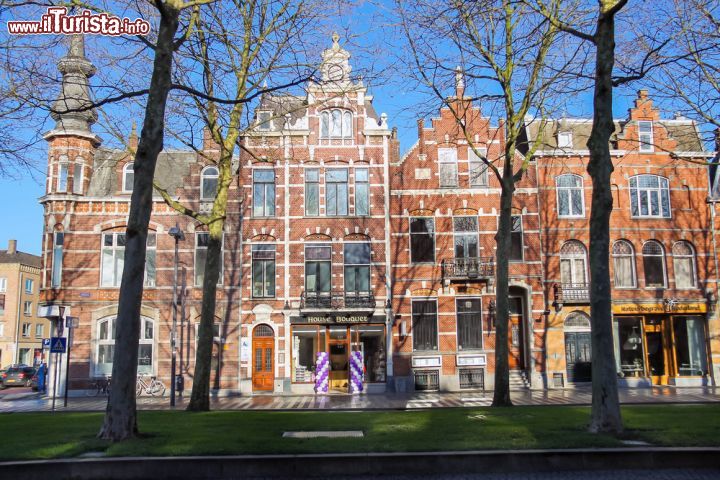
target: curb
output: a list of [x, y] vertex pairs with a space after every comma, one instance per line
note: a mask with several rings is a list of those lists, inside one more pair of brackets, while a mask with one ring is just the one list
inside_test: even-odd
[[27, 480], [68, 479], [79, 480], [101, 478], [111, 480], [147, 479], [161, 480], [184, 479], [229, 479], [255, 477], [300, 477], [366, 475], [411, 475], [579, 471], [618, 469], [720, 469], [720, 447], [696, 448], [672, 448], [653, 447], [649, 448], [578, 449], [549, 450], [385, 453], [292, 455], [177, 457], [119, 457], [70, 459], [16, 462], [0, 462], [2, 477]]

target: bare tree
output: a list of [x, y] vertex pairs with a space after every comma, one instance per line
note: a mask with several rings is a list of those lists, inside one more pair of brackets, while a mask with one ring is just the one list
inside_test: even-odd
[[[501, 186], [499, 224], [496, 236], [496, 262], [495, 385], [493, 406], [510, 406], [508, 325], [509, 319], [509, 260], [511, 251], [512, 212], [514, 192], [528, 168], [530, 159], [537, 145], [531, 145], [524, 156], [518, 150], [528, 116], [543, 116], [551, 101], [551, 95], [561, 79], [572, 53], [563, 58], [553, 47], [557, 45], [559, 29], [526, 5], [508, 0], [490, 0], [478, 2], [454, 1], [448, 4], [431, 0], [397, 3], [397, 10], [409, 49], [408, 72], [454, 114], [461, 135], [476, 154], [496, 176]], [[482, 101], [484, 106], [491, 105], [502, 120], [499, 139], [503, 144], [503, 153], [495, 158], [485, 156], [475, 138], [473, 129], [476, 124], [477, 110], [468, 108], [472, 101]], [[444, 92], [444, 85], [454, 76], [459, 86], [457, 96], [448, 98]], [[553, 0], [550, 8], [556, 11], [560, 2]]]

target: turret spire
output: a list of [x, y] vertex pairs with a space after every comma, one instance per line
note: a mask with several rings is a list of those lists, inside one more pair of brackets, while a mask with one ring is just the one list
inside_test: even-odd
[[92, 109], [83, 109], [92, 105], [89, 87], [89, 79], [96, 71], [95, 66], [85, 57], [84, 38], [81, 34], [70, 35], [70, 42], [68, 52], [65, 57], [61, 58], [58, 63], [58, 69], [63, 75], [61, 92], [53, 106], [52, 118], [56, 121], [55, 132], [90, 133], [90, 126], [97, 121], [97, 113]]

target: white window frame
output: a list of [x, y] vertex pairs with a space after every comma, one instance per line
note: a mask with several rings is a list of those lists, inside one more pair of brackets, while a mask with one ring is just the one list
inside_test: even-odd
[[[320, 114], [320, 139], [353, 139], [353, 134], [354, 114], [348, 110], [338, 108], [323, 110]], [[337, 125], [335, 119], [336, 112], [339, 116]]]
[[[437, 150], [438, 160], [438, 185], [442, 188], [458, 188], [458, 157], [456, 148], [439, 147]], [[454, 167], [454, 182], [451, 184], [443, 184], [443, 165]]]
[[[671, 254], [673, 258], [673, 265], [675, 285], [675, 289], [696, 289], [698, 284], [697, 278], [696, 251], [693, 244], [683, 240], [674, 243], [671, 249]], [[691, 285], [685, 286], [678, 286], [676, 262], [675, 258], [689, 260], [691, 269]], [[691, 251], [691, 255], [676, 255], [674, 251], [675, 245], [684, 244], [688, 246]]]
[[32, 314], [32, 301], [24, 301], [23, 304], [23, 312], [25, 316], [31, 316]]
[[[219, 180], [219, 171], [217, 167], [213, 165], [203, 167], [200, 178], [200, 197], [201, 201], [210, 201], [214, 200], [217, 191]], [[205, 183], [206, 178], [210, 180], [215, 179], [216, 183], [215, 191], [215, 195], [207, 195]], [[210, 170], [214, 170], [215, 173], [209, 173]]]
[[[488, 172], [489, 168], [486, 162], [487, 154], [487, 148], [479, 148], [473, 149], [472, 147], [468, 147], [468, 174], [469, 176], [468, 183], [471, 188], [485, 187], [489, 187], [489, 174]], [[480, 169], [480, 173], [476, 176], [479, 181], [475, 182], [473, 180], [473, 176], [474, 164], [476, 168]], [[477, 156], [476, 151], [480, 152], [482, 156]]]
[[[94, 375], [109, 375], [112, 371], [112, 363], [105, 365], [110, 365], [109, 371], [101, 371], [99, 365], [99, 351], [101, 346], [110, 345], [114, 346], [116, 342], [113, 333], [113, 323], [117, 318], [116, 314], [111, 316], [100, 318], [95, 323], [94, 329], [95, 333], [94, 337], [93, 356], [93, 369]], [[141, 315], [140, 320], [141, 318], [139, 345], [151, 345], [151, 357], [150, 368], [144, 371], [138, 366], [138, 373], [146, 375], [154, 375], [156, 371], [156, 364], [158, 351], [157, 344], [157, 335], [158, 337], [157, 323], [151, 318]], [[108, 338], [100, 338], [101, 324], [108, 322]], [[145, 335], [146, 329], [146, 324], [149, 322], [152, 326], [152, 338], [148, 339]]]
[[[53, 234], [53, 242], [51, 276], [51, 288], [60, 288], [62, 281], [62, 267], [64, 252], [64, 232], [60, 231], [55, 231]], [[58, 240], [62, 237], [62, 241]]]
[[[581, 241], [574, 239], [563, 242], [560, 251], [560, 262], [566, 261], [570, 261], [570, 282], [564, 282], [562, 278], [562, 266], [560, 270], [560, 275], [561, 285], [589, 285], [588, 254], [587, 248], [585, 246]], [[583, 273], [584, 281], [579, 281], [576, 277], [575, 263], [580, 259], [582, 262]], [[562, 251], [565, 246], [574, 244], [577, 244], [582, 247], [582, 253], [573, 252], [571, 253], [567, 253]]]
[[[640, 174], [630, 177], [628, 180], [630, 200], [630, 210], [631, 218], [651, 218], [668, 219], [672, 218], [672, 205], [670, 195], [670, 191], [669, 180], [665, 177], [659, 175], [649, 174]], [[658, 183], [658, 187], [639, 187], [640, 179], [644, 177], [653, 177], [657, 179]], [[658, 215], [652, 215], [651, 192], [657, 192], [658, 204]], [[647, 196], [648, 214], [642, 214], [642, 210], [641, 201], [643, 196]], [[663, 191], [667, 191], [667, 206], [668, 216], [663, 215]], [[633, 211], [633, 197], [635, 194], [638, 210], [636, 215]], [[634, 180], [635, 186], [631, 186]], [[664, 182], [666, 186], [661, 186]]]
[[[204, 270], [203, 273], [203, 282], [197, 283], [197, 273], [198, 258], [197, 254], [200, 249], [207, 251], [207, 246], [199, 247], [198, 244], [199, 236], [203, 235], [207, 235], [209, 240], [209, 232], [205, 231], [195, 232], [195, 241], [193, 255], [193, 284], [201, 288], [204, 281]], [[217, 285], [223, 285], [224, 269], [224, 232], [221, 242], [220, 271]]]
[[[653, 121], [638, 121], [638, 138], [639, 146], [638, 150], [641, 152], [654, 152], [654, 125]], [[643, 132], [643, 127], [650, 131]]]
[[[278, 205], [277, 204], [277, 180], [274, 168], [256, 168], [251, 171], [252, 179], [252, 218], [273, 218], [277, 216]], [[259, 185], [263, 185], [263, 198], [264, 200], [261, 208], [262, 210], [261, 214], [256, 214], [256, 200], [255, 191], [256, 183]], [[268, 172], [272, 173], [272, 183], [255, 179], [256, 172]], [[268, 191], [268, 186], [272, 184], [272, 213], [268, 212], [269, 209], [267, 205]]]
[[[620, 239], [615, 241], [611, 247], [611, 256], [613, 259], [613, 276], [614, 288], [619, 289], [632, 289], [637, 288], [637, 279], [636, 258], [634, 246], [628, 240]], [[623, 258], [626, 257], [630, 257], [631, 261], [631, 285], [623, 286], [618, 286], [615, 282], [615, 268], [616, 270], [615, 258]], [[631, 253], [627, 255], [623, 254], [617, 254], [613, 253], [614, 246], [619, 243], [625, 243], [630, 246]]]
[[[363, 167], [361, 168], [355, 168], [354, 173], [354, 183], [355, 187], [354, 196], [355, 216], [370, 216], [370, 173], [369, 168]], [[358, 201], [359, 196], [358, 191], [358, 185], [364, 185], [366, 188], [365, 198], [366, 198], [367, 211], [363, 213], [358, 212]], [[358, 180], [358, 172], [365, 172], [365, 180]]]
[[566, 131], [557, 133], [557, 143], [558, 149], [573, 149], [573, 136], [572, 132]]
[[74, 164], [73, 175], [73, 194], [82, 194], [83, 190], [84, 171], [83, 164], [75, 162]]
[[[101, 233], [100, 238], [100, 275], [99, 282], [101, 288], [119, 288], [122, 277], [122, 271], [119, 272], [115, 271], [115, 267], [117, 255], [123, 255], [123, 266], [122, 270], [124, 270], [124, 255], [126, 246], [118, 247], [117, 240], [118, 235], [125, 235], [125, 231], [106, 231]], [[148, 231], [146, 250], [146, 261], [144, 269], [144, 286], [152, 288], [156, 286], [157, 272], [157, 239], [156, 232]], [[104, 262], [104, 250], [113, 250], [113, 281], [109, 284], [103, 284]], [[147, 253], [152, 253], [155, 258], [155, 278], [149, 278], [147, 270]], [[112, 235], [112, 246], [105, 246], [104, 241], [106, 235]], [[150, 241], [152, 235], [154, 240]]]
[[59, 163], [57, 182], [57, 189], [56, 187], [58, 193], [68, 193], [69, 163], [65, 162]]
[[34, 280], [29, 278], [27, 278], [24, 283], [24, 287], [25, 293], [30, 294], [32, 294], [34, 290]]
[[[558, 215], [561, 218], [585, 218], [584, 180], [583, 180], [582, 176], [574, 174], [563, 174], [555, 178], [556, 194], [556, 200]], [[574, 214], [572, 206], [572, 190], [580, 190], [581, 206], [581, 214]], [[560, 208], [560, 199], [561, 191], [567, 191], [568, 198], [569, 214], [562, 214]], [[560, 179], [564, 177], [572, 177], [580, 180], [580, 185], [578, 186], [569, 187], [559, 186]]]
[[21, 336], [24, 338], [29, 338], [31, 335], [32, 323], [28, 322], [23, 322], [21, 328]]
[[[125, 193], [132, 193], [133, 189], [134, 177], [134, 162], [129, 162], [123, 166], [122, 175], [122, 191]], [[130, 175], [129, 170], [132, 169], [132, 181], [130, 185], [127, 185], [128, 175]]]
[[[650, 289], [667, 288], [668, 284], [667, 270], [666, 253], [664, 246], [659, 241], [655, 240], [649, 240], [643, 243], [643, 247], [641, 250], [641, 255], [643, 259], [643, 268], [645, 287], [646, 289]], [[646, 256], [649, 257], [661, 257], [663, 284], [661, 285], [652, 285], [648, 286], [647, 279], [647, 274], [645, 270], [645, 262], [644, 260]], [[644, 247], [649, 243], [653, 243], [659, 245], [662, 253], [659, 255], [654, 254], [650, 255], [644, 253]]]
[[7, 278], [5, 277], [0, 277], [0, 293], [5, 293], [7, 290]]
[[44, 326], [42, 323], [39, 323], [35, 324], [35, 337], [38, 338], [42, 338], [44, 335]]
[[271, 131], [273, 127], [273, 122], [272, 117], [273, 111], [263, 110], [258, 112], [257, 117], [257, 125], [256, 129], [259, 131]]

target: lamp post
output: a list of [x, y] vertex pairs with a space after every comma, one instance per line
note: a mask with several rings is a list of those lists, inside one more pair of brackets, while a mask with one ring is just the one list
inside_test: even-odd
[[174, 407], [176, 402], [176, 367], [177, 321], [178, 299], [177, 291], [178, 277], [179, 249], [179, 241], [186, 239], [184, 234], [177, 224], [169, 230], [168, 234], [175, 239], [174, 269], [173, 286], [173, 309], [171, 339], [171, 394], [170, 405]]

